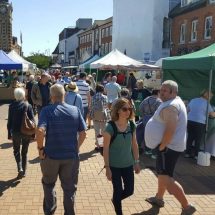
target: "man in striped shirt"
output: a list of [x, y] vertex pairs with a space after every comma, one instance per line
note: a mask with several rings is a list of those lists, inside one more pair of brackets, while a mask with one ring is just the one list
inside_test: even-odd
[[80, 75], [79, 79], [76, 83], [79, 91], [77, 92], [81, 95], [82, 99], [84, 112], [84, 116], [83, 117], [86, 122], [87, 113], [88, 115], [89, 108], [91, 105], [90, 88], [88, 83], [86, 83], [86, 79], [87, 75], [85, 72], [81, 72]]

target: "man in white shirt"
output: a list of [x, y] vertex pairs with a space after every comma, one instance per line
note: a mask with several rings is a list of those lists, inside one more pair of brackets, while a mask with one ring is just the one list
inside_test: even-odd
[[119, 95], [121, 91], [121, 87], [117, 82], [116, 84], [117, 78], [116, 76], [113, 76], [110, 83], [106, 84], [105, 87], [105, 93], [107, 94], [108, 102], [108, 107], [111, 108], [111, 106], [114, 100], [118, 99], [119, 97]]
[[158, 188], [156, 196], [145, 199], [148, 202], [159, 207], [164, 207], [164, 202], [163, 197], [166, 190], [175, 197], [180, 203], [182, 207], [182, 211], [181, 215], [191, 215], [196, 211], [195, 207], [190, 204], [189, 203], [187, 198], [182, 187], [178, 182], [174, 180], [173, 175], [176, 163], [181, 153], [185, 150], [186, 146], [186, 137], [187, 117], [186, 108], [181, 98], [177, 96], [178, 90], [178, 86], [176, 82], [170, 80], [163, 82], [160, 92], [160, 97], [163, 102], [158, 108], [151, 119], [147, 122], [145, 129], [145, 137], [146, 145], [151, 148], [158, 148], [156, 163], [156, 168], [158, 176]]
[[86, 122], [86, 118], [89, 111], [89, 108], [91, 105], [90, 88], [88, 83], [86, 83], [86, 79], [87, 75], [85, 72], [81, 72], [80, 75], [79, 79], [76, 83], [78, 88], [78, 93], [81, 95], [82, 99], [84, 112], [84, 116], [83, 117]]

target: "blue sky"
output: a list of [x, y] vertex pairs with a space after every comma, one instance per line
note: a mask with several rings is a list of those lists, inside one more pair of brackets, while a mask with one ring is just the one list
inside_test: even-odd
[[113, 0], [9, 0], [13, 5], [13, 36], [17, 36], [20, 45], [20, 32], [22, 32], [23, 48], [24, 56], [29, 56], [32, 52], [49, 53], [53, 52], [58, 42], [58, 36], [61, 31], [66, 27], [75, 26], [77, 18], [92, 18], [93, 20], [98, 19], [105, 19], [111, 17], [113, 14]]

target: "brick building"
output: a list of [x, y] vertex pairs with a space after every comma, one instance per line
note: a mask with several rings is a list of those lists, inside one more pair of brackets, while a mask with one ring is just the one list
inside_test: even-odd
[[181, 55], [199, 50], [215, 42], [215, 0], [181, 0], [181, 3], [174, 8], [170, 11], [169, 16], [172, 19], [171, 24], [171, 55]]
[[82, 62], [87, 58], [96, 54], [100, 56], [103, 56], [108, 53], [112, 50], [112, 17], [105, 20], [95, 20], [93, 25], [78, 35], [79, 39], [79, 61]]

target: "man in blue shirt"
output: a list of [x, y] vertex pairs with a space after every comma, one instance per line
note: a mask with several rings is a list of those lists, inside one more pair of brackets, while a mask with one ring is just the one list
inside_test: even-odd
[[[79, 167], [79, 148], [84, 141], [86, 136], [86, 125], [81, 113], [77, 107], [69, 105], [64, 102], [65, 91], [63, 85], [55, 84], [50, 89], [51, 98], [53, 105], [50, 105], [43, 108], [40, 114], [37, 132], [37, 143], [39, 152], [39, 156], [41, 160], [42, 181], [44, 192], [44, 202], [43, 206], [44, 214], [53, 214], [56, 209], [56, 195], [54, 189], [57, 178], [59, 176], [64, 194], [64, 205], [65, 215], [71, 215], [75, 214], [74, 209], [75, 194], [77, 187]], [[45, 138], [45, 144], [43, 143]]]

